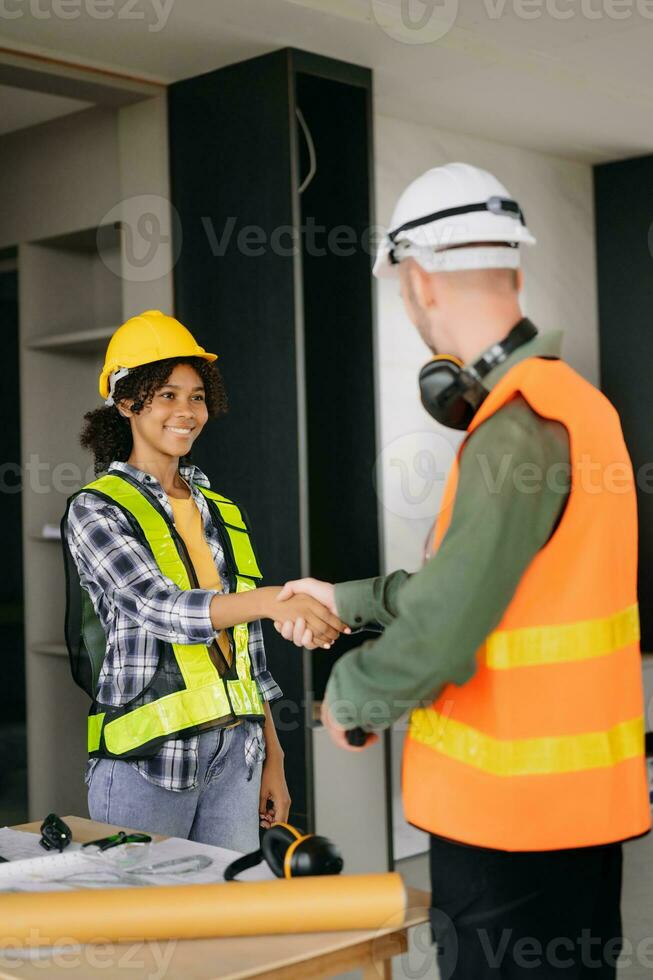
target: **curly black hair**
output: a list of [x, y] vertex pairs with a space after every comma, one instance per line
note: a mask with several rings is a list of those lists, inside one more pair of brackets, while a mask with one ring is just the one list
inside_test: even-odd
[[[114, 399], [116, 403], [124, 399], [131, 400], [130, 408], [137, 415], [149, 403], [156, 391], [166, 384], [175, 366], [182, 363], [192, 366], [200, 376], [205, 388], [205, 396], [209, 419], [217, 417], [227, 412], [227, 398], [220, 372], [214, 363], [199, 357], [173, 357], [146, 364], [130, 370], [129, 374], [119, 380], [115, 386]], [[126, 461], [131, 453], [133, 443], [129, 419], [121, 415], [115, 404], [87, 412], [84, 416], [85, 423], [80, 435], [80, 444], [94, 454], [94, 470], [96, 475], [106, 471], [113, 460]], [[191, 451], [180, 459], [182, 463], [191, 461]]]

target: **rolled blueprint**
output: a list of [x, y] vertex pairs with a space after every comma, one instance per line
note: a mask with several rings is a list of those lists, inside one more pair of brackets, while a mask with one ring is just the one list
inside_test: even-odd
[[398, 873], [360, 875], [320, 876], [283, 880], [197, 885], [166, 886], [0, 894], [0, 937], [2, 947], [52, 946], [101, 942], [124, 942], [387, 928], [401, 927], [405, 919], [406, 895], [402, 879]]

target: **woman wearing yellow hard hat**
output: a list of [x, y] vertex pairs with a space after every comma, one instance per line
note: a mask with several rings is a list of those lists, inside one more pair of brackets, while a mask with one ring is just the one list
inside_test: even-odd
[[226, 397], [214, 354], [206, 352], [179, 321], [158, 311], [148, 311], [125, 322], [110, 339], [98, 387], [106, 405], [87, 413], [80, 443], [94, 454], [96, 479], [70, 497], [62, 525], [67, 568], [66, 634], [74, 679], [90, 696], [87, 781], [91, 818], [250, 852], [258, 846], [258, 826], [287, 820], [290, 802], [284, 774], [283, 757], [268, 704], [282, 694], [266, 666], [260, 619], [292, 620], [313, 644], [328, 647], [346, 627], [320, 603], [304, 596], [278, 601], [279, 587], [259, 588], [261, 575], [247, 523], [237, 504], [212, 490], [206, 476], [191, 461], [191, 449], [207, 422], [226, 411]]

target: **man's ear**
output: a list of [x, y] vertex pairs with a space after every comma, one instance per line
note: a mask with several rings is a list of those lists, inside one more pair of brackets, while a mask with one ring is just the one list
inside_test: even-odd
[[412, 256], [408, 261], [408, 266], [406, 270], [407, 282], [410, 297], [417, 308], [424, 311], [437, 304], [437, 290], [434, 276], [424, 270]]

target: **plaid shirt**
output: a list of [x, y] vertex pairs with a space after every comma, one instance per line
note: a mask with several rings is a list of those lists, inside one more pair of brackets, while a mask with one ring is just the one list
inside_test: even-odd
[[[151, 680], [166, 644], [210, 644], [218, 634], [211, 624], [209, 607], [216, 590], [182, 590], [161, 573], [150, 551], [139, 541], [121, 509], [88, 492], [76, 496], [68, 511], [67, 540], [83, 586], [88, 592], [107, 638], [107, 651], [100, 674], [96, 698], [103, 704], [120, 706], [140, 694]], [[155, 756], [142, 760], [127, 760], [148, 780], [168, 790], [180, 791], [197, 786], [199, 735], [166, 741]], [[205, 474], [195, 465], [180, 466], [180, 473], [190, 486], [192, 496], [202, 515], [205, 535], [226, 593], [229, 589], [228, 571], [219, 535], [212, 521], [205, 498], [196, 486], [211, 486]], [[258, 620], [249, 624], [249, 652], [253, 676], [265, 701], [275, 700], [282, 692], [267, 669], [261, 625]], [[174, 520], [172, 508], [158, 480], [125, 462], [113, 461], [108, 472], [124, 472], [133, 477], [162, 504], [170, 519]], [[245, 746], [246, 764], [251, 765], [263, 755], [262, 726], [245, 720], [251, 729]], [[87, 783], [98, 759], [89, 760], [86, 776]]]

